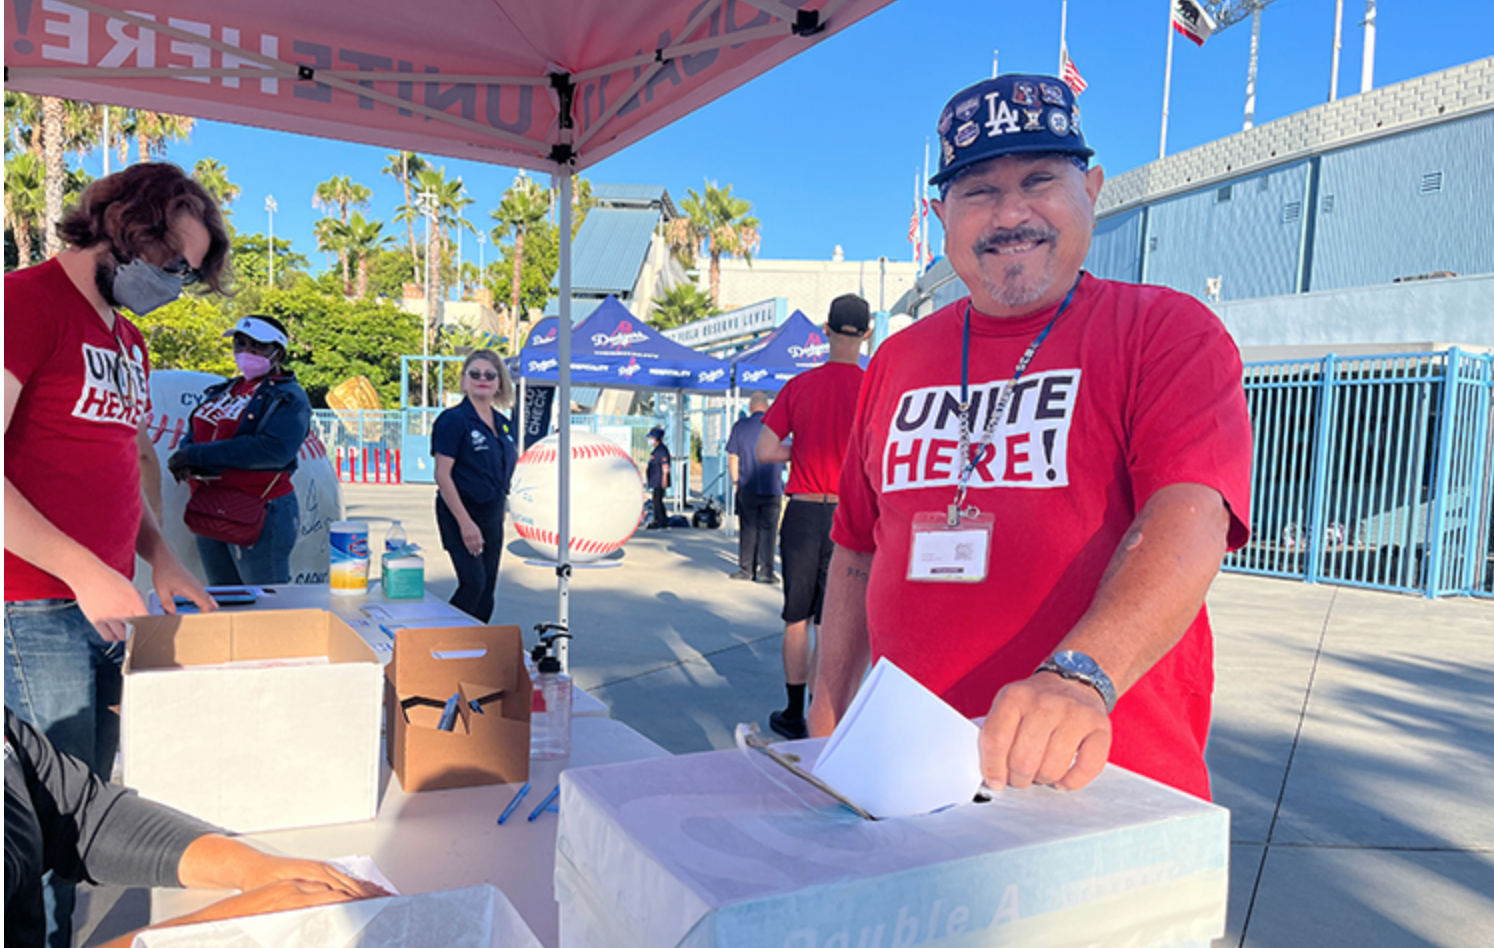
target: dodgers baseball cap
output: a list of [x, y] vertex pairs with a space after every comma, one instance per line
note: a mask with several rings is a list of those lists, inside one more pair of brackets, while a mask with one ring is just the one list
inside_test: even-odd
[[1060, 153], [1087, 159], [1095, 153], [1086, 146], [1080, 127], [1079, 112], [1071, 87], [1054, 76], [1009, 74], [986, 80], [962, 90], [950, 99], [938, 118], [937, 132], [940, 143], [940, 163], [937, 173], [930, 178], [930, 185], [941, 186], [968, 167], [993, 158], [1019, 153]]
[[284, 348], [288, 349], [288, 338], [284, 332], [264, 319], [254, 316], [245, 316], [237, 321], [233, 327], [223, 333], [223, 337], [230, 337], [242, 333], [257, 342], [265, 344], [277, 344]]
[[860, 335], [866, 332], [870, 324], [870, 314], [868, 302], [856, 294], [844, 294], [834, 299], [830, 306], [827, 324], [831, 330], [844, 334]]

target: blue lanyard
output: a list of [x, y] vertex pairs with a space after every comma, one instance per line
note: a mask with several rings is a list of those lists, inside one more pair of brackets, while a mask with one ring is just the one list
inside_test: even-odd
[[1012, 377], [1004, 386], [997, 404], [990, 414], [979, 444], [971, 452], [970, 439], [971, 429], [969, 387], [970, 330], [972, 305], [968, 300], [964, 315], [962, 341], [960, 416], [961, 424], [961, 457], [963, 462], [955, 500], [949, 511], [950, 526], [957, 525], [970, 479], [978, 460], [989, 443], [1000, 419], [1004, 415], [1016, 385], [1040, 347], [1070, 304], [1083, 277], [1081, 272], [1053, 316], [1027, 348], [1015, 367]]

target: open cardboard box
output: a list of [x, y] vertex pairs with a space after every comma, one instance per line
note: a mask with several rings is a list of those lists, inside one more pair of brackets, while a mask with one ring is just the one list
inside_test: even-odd
[[372, 819], [376, 815], [381, 771], [379, 748], [382, 699], [380, 661], [364, 640], [343, 621], [319, 609], [150, 616], [134, 619], [124, 664], [121, 733], [125, 783], [144, 795], [236, 832], [256, 832]]
[[[406, 792], [519, 782], [528, 780], [532, 683], [523, 660], [523, 644], [518, 625], [441, 628], [407, 628], [397, 631], [393, 658], [386, 669], [389, 762]], [[447, 701], [454, 694], [460, 694], [452, 730], [444, 731], [437, 728]], [[481, 714], [473, 710], [472, 701], [480, 701]]]

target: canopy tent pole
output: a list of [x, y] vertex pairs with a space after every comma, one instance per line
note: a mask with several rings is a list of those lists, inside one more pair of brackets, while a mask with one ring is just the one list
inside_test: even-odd
[[[558, 432], [558, 543], [556, 570], [558, 590], [557, 624], [563, 632], [569, 633], [570, 523], [571, 428], [570, 409], [571, 404], [572, 254], [572, 179], [568, 166], [558, 165], [555, 175], [558, 179], [560, 230], [558, 270], [559, 274], [559, 323], [557, 338], [559, 379], [557, 397], [559, 403]], [[558, 636], [553, 649], [563, 671], [568, 671], [568, 636]]]
[[[727, 477], [724, 488], [725, 498], [725, 535], [729, 537], [737, 535], [733, 517], [735, 513], [735, 490], [730, 477], [730, 455], [728, 450], [725, 459], [725, 468], [722, 473]], [[733, 367], [733, 383], [728, 395], [726, 416], [723, 423], [723, 431], [728, 442], [736, 420], [739, 393], [735, 378], [735, 367]]]
[[678, 455], [683, 458], [683, 464], [677, 456], [675, 465], [678, 470], [684, 472], [684, 476], [679, 478], [674, 493], [675, 509], [683, 513], [688, 496], [689, 467], [691, 460], [690, 444], [685, 438], [685, 421], [686, 395], [682, 389], [677, 391], [676, 398], [675, 435], [674, 439]]

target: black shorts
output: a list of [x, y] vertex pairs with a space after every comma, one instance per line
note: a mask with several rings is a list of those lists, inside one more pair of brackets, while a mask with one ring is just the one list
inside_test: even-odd
[[789, 624], [812, 618], [817, 625], [821, 621], [825, 588], [833, 545], [830, 536], [836, 504], [797, 500], [790, 498], [780, 525], [780, 550], [784, 596], [783, 620]]

